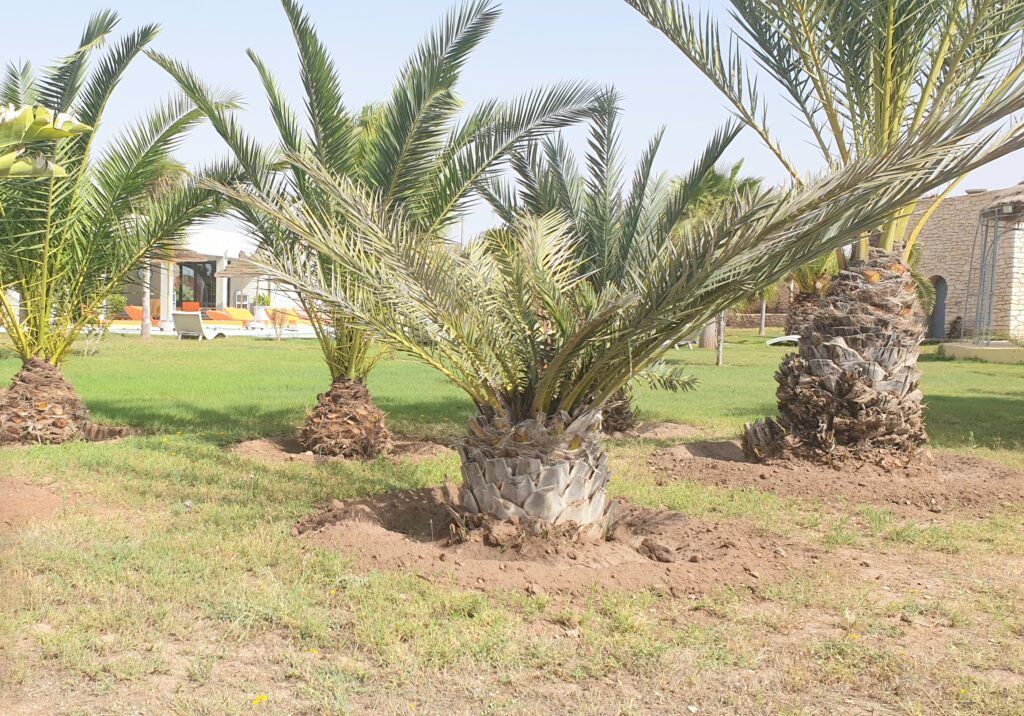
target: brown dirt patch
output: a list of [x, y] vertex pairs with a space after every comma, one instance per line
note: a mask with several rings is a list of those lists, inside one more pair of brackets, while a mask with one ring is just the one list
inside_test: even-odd
[[[349, 458], [316, 455], [310, 451], [305, 451], [295, 437], [287, 438], [269, 438], [246, 441], [236, 444], [230, 448], [233, 453], [242, 457], [276, 463], [294, 462], [312, 464], [337, 461], [347, 461]], [[451, 449], [441, 444], [397, 435], [392, 437], [392, 448], [387, 457], [417, 461], [444, 457], [452, 454]]]
[[328, 509], [302, 519], [292, 531], [317, 546], [336, 549], [352, 558], [359, 569], [370, 571], [409, 569], [427, 581], [481, 590], [522, 589], [532, 593], [545, 592], [581, 593], [594, 585], [631, 590], [650, 588], [680, 596], [705, 593], [725, 585], [750, 586], [782, 580], [808, 567], [818, 556], [780, 538], [763, 535], [749, 527], [692, 519], [676, 512], [651, 510], [617, 499], [615, 523], [607, 542], [576, 541], [570, 531], [536, 536], [514, 523], [490, 522], [469, 531], [467, 541], [450, 545], [448, 504], [452, 488], [427, 488], [395, 492], [344, 502], [334, 501]]
[[703, 434], [701, 430], [695, 426], [668, 422], [645, 422], [626, 432], [607, 433], [606, 437], [617, 439], [626, 438], [660, 440], [683, 440], [692, 439]]
[[869, 464], [846, 464], [832, 468], [798, 460], [791, 460], [765, 465], [745, 462], [736, 442], [692, 443], [675, 446], [658, 451], [651, 457], [651, 466], [663, 474], [663, 479], [688, 479], [723, 487], [750, 487], [788, 497], [816, 499], [831, 505], [844, 502], [875, 504], [935, 514], [950, 511], [968, 511], [979, 512], [1024, 505], [1024, 474], [987, 460], [950, 453], [935, 452], [905, 468], [884, 468]]
[[0, 531], [20, 528], [32, 522], [46, 520], [55, 514], [62, 505], [62, 498], [50, 489], [4, 478], [0, 483]]

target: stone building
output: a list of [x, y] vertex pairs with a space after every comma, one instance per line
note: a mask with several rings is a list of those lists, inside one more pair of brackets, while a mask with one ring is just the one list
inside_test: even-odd
[[[917, 270], [931, 280], [936, 289], [936, 307], [930, 319], [929, 338], [957, 338], [961, 335], [947, 335], [957, 318], [961, 318], [965, 337], [980, 334], [1003, 338], [1024, 339], [1024, 184], [996, 191], [972, 190], [961, 196], [950, 197], [943, 201], [925, 225], [919, 238], [924, 253]], [[923, 199], [908, 226], [913, 228], [930, 201]]]

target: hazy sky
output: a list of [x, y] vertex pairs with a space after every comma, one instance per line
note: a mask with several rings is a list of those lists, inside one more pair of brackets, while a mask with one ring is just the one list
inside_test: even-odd
[[[700, 153], [712, 132], [729, 116], [719, 96], [674, 47], [621, 0], [504, 0], [502, 18], [466, 66], [461, 92], [469, 106], [491, 96], [506, 97], [542, 84], [573, 78], [614, 84], [623, 95], [622, 142], [631, 164], [659, 126], [667, 126], [657, 169], [674, 173], [685, 170]], [[254, 68], [244, 53], [250, 47], [277, 73], [279, 81], [296, 105], [301, 99], [294, 45], [278, 0], [160, 0], [49, 0], [45, 3], [3, 3], [7, 29], [0, 57], [6, 62], [29, 58], [37, 66], [73, 50], [90, 12], [108, 6], [122, 15], [121, 32], [152, 21], [164, 28], [152, 47], [189, 63], [212, 85], [239, 90], [249, 101], [245, 119], [252, 133], [269, 141], [275, 134]], [[338, 64], [348, 103], [354, 107], [387, 97], [397, 71], [420, 39], [452, 3], [447, 0], [306, 0], [305, 5]], [[109, 107], [101, 134], [109, 134], [174, 89], [172, 81], [147, 58], [140, 58], [130, 70]], [[783, 99], [768, 93], [775, 128], [785, 149], [803, 171], [821, 167]], [[774, 181], [785, 177], [777, 163], [748, 131], [734, 145], [728, 159], [744, 159], [744, 171]], [[976, 172], [961, 188], [999, 188], [1024, 180], [1019, 153]], [[215, 134], [204, 128], [189, 138], [180, 156], [193, 164], [225, 152]], [[723, 0], [705, 0], [702, 5], [727, 20]], [[467, 223], [467, 232], [484, 227], [489, 219], [480, 211]]]

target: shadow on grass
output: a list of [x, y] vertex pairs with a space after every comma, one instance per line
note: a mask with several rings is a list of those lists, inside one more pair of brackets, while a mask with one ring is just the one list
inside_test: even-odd
[[[193, 401], [147, 401], [144, 395], [129, 400], [97, 399], [88, 400], [87, 405], [97, 419], [120, 425], [127, 425], [155, 433], [186, 433], [198, 440], [218, 445], [260, 437], [280, 437], [294, 434], [304, 417], [304, 409], [284, 408], [270, 409], [258, 402], [218, 406], [200, 405]], [[384, 398], [377, 403], [388, 415], [388, 421], [402, 432], [422, 433], [424, 424], [440, 429], [433, 432], [453, 434], [463, 427], [472, 413], [472, 406], [466, 401], [455, 399], [392, 402]]]
[[121, 425], [129, 425], [149, 432], [162, 433], [186, 432], [194, 438], [217, 444], [221, 444], [250, 437], [279, 436], [292, 433], [302, 417], [302, 412], [289, 408], [269, 410], [257, 403], [232, 405], [220, 408], [200, 406], [193, 402], [160, 400], [158, 404], [147, 403], [143, 396], [130, 401], [103, 399], [88, 400], [87, 405], [97, 419]]
[[925, 393], [927, 402], [926, 423], [930, 435], [937, 444], [944, 447], [978, 447], [1019, 449], [1024, 443], [1024, 399], [990, 395], [950, 396]]

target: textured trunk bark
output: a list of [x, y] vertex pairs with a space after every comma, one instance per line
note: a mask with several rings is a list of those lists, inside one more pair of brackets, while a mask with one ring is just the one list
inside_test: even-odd
[[921, 375], [916, 365], [925, 330], [924, 314], [919, 305], [909, 269], [901, 261], [899, 255], [872, 248], [869, 261], [851, 263], [831, 285], [825, 297], [816, 302], [814, 316], [801, 335], [798, 354], [787, 356], [776, 375], [779, 418], [756, 423], [745, 428], [744, 448], [749, 458], [764, 460], [789, 452], [830, 463], [849, 457], [883, 463], [893, 460], [906, 464], [927, 441], [923, 417], [922, 394], [918, 387]]
[[0, 397], [0, 444], [58, 444], [81, 439], [90, 423], [88, 410], [71, 385], [66, 381], [58, 368], [38, 358], [33, 358], [24, 364], [20, 372], [15, 375], [10, 389]]
[[802, 335], [805, 328], [809, 326], [814, 316], [817, 303], [820, 299], [819, 293], [813, 292], [799, 292], [792, 298], [785, 322], [785, 335]]
[[501, 519], [516, 519], [550, 525], [575, 524], [580, 526], [582, 535], [597, 539], [604, 537], [611, 515], [606, 489], [609, 476], [607, 457], [597, 437], [598, 418], [591, 412], [571, 422], [566, 414], [555, 416], [545, 423], [529, 419], [513, 427], [501, 418], [489, 419], [480, 415], [469, 422], [469, 435], [455, 446], [462, 460], [463, 485], [460, 492], [462, 506], [468, 513], [485, 513]]
[[639, 422], [632, 405], [632, 395], [629, 389], [623, 388], [616, 393], [602, 409], [601, 430], [607, 434], [626, 432], [636, 427]]
[[298, 441], [307, 450], [320, 455], [372, 459], [390, 451], [390, 434], [385, 424], [385, 414], [375, 406], [367, 389], [361, 382], [340, 378], [334, 381], [329, 391], [318, 396], [317, 405], [311, 410], [299, 432]]

